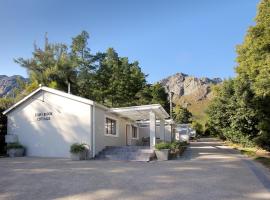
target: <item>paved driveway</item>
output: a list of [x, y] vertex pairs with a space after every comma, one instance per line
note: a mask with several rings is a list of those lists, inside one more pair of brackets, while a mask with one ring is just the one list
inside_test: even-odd
[[257, 164], [243, 157], [231, 150], [223, 146], [219, 142], [211, 140], [207, 140], [196, 143], [192, 143], [185, 155], [183, 159], [164, 162], [141, 163], [137, 162], [95, 161], [87, 161], [75, 162], [65, 159], [18, 158], [14, 159], [4, 158], [0, 159], [0, 199], [29, 199], [33, 200], [52, 199], [84, 199], [93, 200], [102, 199], [106, 200], [123, 199], [142, 200], [147, 199], [151, 199], [155, 200], [160, 199], [164, 200], [168, 199], [185, 200], [245, 200], [254, 199], [261, 200], [270, 199], [270, 178], [269, 171]]

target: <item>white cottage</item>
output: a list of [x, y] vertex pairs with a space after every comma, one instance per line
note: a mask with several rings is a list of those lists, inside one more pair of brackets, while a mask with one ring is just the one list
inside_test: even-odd
[[158, 104], [129, 107], [119, 108], [108, 108], [93, 101], [60, 91], [46, 87], [41, 87], [36, 90], [10, 108], [3, 112], [8, 117], [8, 135], [13, 135], [17, 136], [20, 143], [26, 147], [27, 151], [27, 156], [52, 157], [69, 157], [69, 150], [72, 143], [85, 143], [89, 148], [89, 157], [94, 157], [107, 146], [147, 145], [152, 149], [157, 140], [162, 140], [171, 141], [172, 135], [172, 121], [166, 120], [169, 116], [162, 106]]

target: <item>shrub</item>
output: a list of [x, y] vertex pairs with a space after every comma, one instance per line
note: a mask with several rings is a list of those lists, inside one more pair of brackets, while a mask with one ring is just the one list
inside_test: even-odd
[[179, 148], [181, 145], [179, 141], [175, 141], [171, 143], [170, 146], [171, 149], [179, 149]]
[[71, 153], [76, 153], [74, 154], [79, 153], [80, 153], [86, 150], [85, 144], [83, 144], [75, 143], [71, 145], [70, 150]]
[[7, 149], [17, 149], [24, 148], [23, 145], [19, 144], [21, 143], [15, 142], [17, 143], [11, 143], [7, 144]]
[[227, 129], [223, 129], [223, 133], [227, 141], [228, 140], [232, 142], [237, 143], [238, 143], [242, 145], [244, 146], [242, 147], [254, 147], [255, 145], [253, 141], [252, 141], [248, 135], [246, 135], [243, 133], [239, 131], [228, 129], [230, 128], [225, 128]]
[[255, 138], [254, 139], [253, 141], [260, 147], [268, 151], [270, 151], [270, 145], [269, 147], [270, 141], [270, 133], [267, 133], [263, 132], [263, 133]]
[[162, 142], [157, 144], [156, 143], [155, 148], [158, 150], [167, 149], [171, 149], [171, 144], [170, 143]]
[[179, 141], [175, 141], [170, 144], [171, 148], [169, 148], [173, 150], [176, 149], [180, 149], [182, 147], [187, 145], [187, 142], [185, 141], [181, 142]]
[[192, 126], [193, 129], [196, 130], [197, 135], [203, 135], [204, 131], [203, 129], [203, 125], [200, 123], [196, 121], [193, 121], [191, 126]]

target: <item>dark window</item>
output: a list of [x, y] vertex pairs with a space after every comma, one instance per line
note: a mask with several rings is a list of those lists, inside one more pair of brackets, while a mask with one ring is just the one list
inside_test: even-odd
[[132, 126], [132, 138], [137, 138], [138, 137], [137, 128], [138, 127]]
[[116, 120], [110, 119], [111, 118], [106, 118], [105, 129], [107, 135], [116, 135]]

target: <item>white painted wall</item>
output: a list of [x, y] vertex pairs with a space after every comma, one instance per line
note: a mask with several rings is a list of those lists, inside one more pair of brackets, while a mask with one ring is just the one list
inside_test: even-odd
[[[69, 157], [70, 155], [69, 150], [72, 143], [84, 143], [88, 145], [90, 150], [92, 150], [92, 143], [95, 143], [95, 155], [96, 155], [107, 146], [126, 146], [126, 125], [135, 124], [130, 121], [108, 113], [102, 108], [78, 101], [71, 98], [66, 97], [46, 91], [40, 91], [7, 114], [8, 120], [8, 134], [13, 134], [17, 135], [20, 143], [26, 147], [27, 156], [52, 157]], [[105, 135], [105, 120], [106, 116], [113, 118], [117, 121], [117, 136], [111, 136]], [[130, 139], [130, 145], [135, 145], [139, 143], [142, 137], [149, 137], [149, 127], [147, 128], [138, 128], [139, 139]], [[43, 113], [45, 112], [51, 112], [50, 120], [37, 120], [36, 113]], [[166, 140], [170, 142], [170, 126], [165, 126]], [[159, 137], [159, 128], [158, 126], [156, 136]], [[129, 135], [131, 138], [131, 130], [129, 130]], [[95, 137], [95, 141], [91, 140]]]
[[[125, 146], [126, 144], [126, 124], [129, 122], [115, 115], [109, 114], [104, 110], [100, 108], [96, 107], [95, 108], [95, 139], [96, 137], [95, 144], [96, 144], [95, 153], [96, 155], [101, 151], [107, 146]], [[117, 126], [117, 136], [105, 135], [105, 120], [106, 116], [107, 116], [115, 120], [116, 120]]]
[[[14, 134], [18, 135], [19, 142], [27, 148], [27, 156], [54, 157], [70, 157], [69, 149], [71, 144], [76, 142], [85, 143], [90, 146], [91, 143], [90, 110], [91, 105], [83, 103], [48, 92], [41, 91], [9, 113], [8, 114], [8, 134]], [[38, 121], [34, 113], [43, 113], [46, 112], [52, 112], [52, 116], [50, 116], [50, 120], [42, 120]]]

